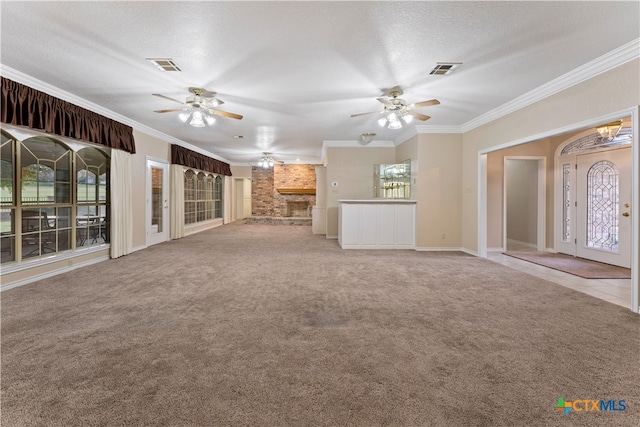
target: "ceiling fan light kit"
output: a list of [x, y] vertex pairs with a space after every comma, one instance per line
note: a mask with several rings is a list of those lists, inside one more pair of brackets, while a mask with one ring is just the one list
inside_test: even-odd
[[276, 160], [271, 156], [271, 153], [265, 152], [263, 152], [263, 154], [261, 158], [258, 163], [258, 167], [260, 167], [266, 169], [272, 168], [274, 166], [275, 162], [282, 163], [284, 161]]
[[155, 113], [163, 113], [180, 111], [178, 117], [182, 122], [198, 128], [208, 126], [212, 126], [216, 121], [214, 115], [219, 115], [239, 120], [244, 116], [219, 110], [215, 110], [212, 108], [225, 103], [216, 97], [216, 93], [200, 88], [190, 87], [189, 90], [193, 95], [187, 96], [185, 103], [161, 94], [154, 94], [152, 95], [170, 100], [174, 102], [182, 104], [182, 108], [174, 109], [156, 110]]
[[194, 108], [191, 112], [187, 108], [178, 115], [179, 119], [184, 123], [188, 123], [190, 125], [194, 127], [205, 127], [205, 125], [211, 126], [215, 123], [216, 119], [211, 115], [209, 113], [198, 108]]
[[414, 118], [423, 121], [427, 120], [431, 117], [412, 110], [416, 109], [439, 104], [441, 103], [436, 99], [429, 100], [407, 105], [405, 100], [398, 98], [403, 93], [401, 89], [396, 87], [388, 92], [388, 98], [377, 98], [378, 101], [384, 105], [384, 110], [366, 113], [354, 114], [350, 117], [354, 117], [371, 114], [385, 114], [378, 121], [379, 126], [394, 130], [403, 128], [403, 124], [410, 124]]

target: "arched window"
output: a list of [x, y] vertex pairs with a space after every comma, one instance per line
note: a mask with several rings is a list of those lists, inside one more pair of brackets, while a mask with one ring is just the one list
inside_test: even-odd
[[1, 263], [18, 262], [28, 259], [55, 255], [60, 252], [87, 246], [107, 243], [109, 239], [108, 224], [108, 196], [109, 158], [106, 153], [88, 145], [74, 142], [73, 149], [57, 139], [45, 135], [33, 137], [20, 141], [3, 131], [0, 145], [2, 174], [0, 178], [0, 240], [2, 252]]
[[21, 258], [24, 259], [67, 250], [72, 248], [71, 237], [72, 233], [71, 212], [72, 201], [71, 196], [72, 188], [71, 173], [73, 152], [66, 146], [53, 138], [37, 136], [20, 142], [20, 184], [19, 188], [21, 207]]
[[185, 214], [185, 224], [190, 224], [196, 222], [196, 175], [193, 171], [189, 169], [184, 172], [184, 192]]
[[596, 150], [608, 147], [628, 145], [631, 145], [632, 139], [632, 129], [629, 127], [625, 128], [622, 128], [616, 136], [612, 138], [603, 138], [597, 133], [590, 134], [576, 140], [566, 145], [562, 150], [560, 156], [565, 155], [588, 151], [591, 150]]
[[207, 176], [206, 183], [206, 201], [207, 199], [205, 210], [206, 208], [205, 216], [207, 220], [213, 219], [214, 209], [214, 187], [215, 177], [211, 174]]
[[197, 204], [196, 209], [197, 215], [196, 215], [198, 223], [205, 220], [206, 193], [205, 182], [206, 178], [204, 172], [199, 172], [197, 176]]
[[78, 151], [76, 157], [76, 222], [77, 226], [76, 233], [77, 246], [87, 246], [105, 243], [109, 241], [109, 213], [107, 207], [108, 186], [109, 182], [108, 175], [109, 162], [107, 156], [99, 150], [93, 147], [87, 147]]
[[215, 177], [214, 200], [215, 204], [214, 215], [215, 218], [223, 218], [223, 178], [219, 175]]
[[184, 173], [185, 225], [210, 220], [217, 218], [222, 218], [222, 177], [200, 171], [198, 172], [188, 169]]
[[15, 140], [2, 131], [0, 143], [0, 236], [1, 258], [2, 263], [13, 261], [15, 260], [15, 198], [15, 176], [14, 172], [15, 152]]

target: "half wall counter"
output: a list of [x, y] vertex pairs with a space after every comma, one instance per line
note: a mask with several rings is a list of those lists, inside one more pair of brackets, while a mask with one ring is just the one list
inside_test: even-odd
[[338, 201], [339, 205], [338, 214], [338, 242], [342, 249], [415, 249], [415, 221], [416, 201], [404, 199], [343, 199]]

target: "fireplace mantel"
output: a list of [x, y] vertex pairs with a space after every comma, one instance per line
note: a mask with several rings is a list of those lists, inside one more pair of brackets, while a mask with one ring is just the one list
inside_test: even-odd
[[277, 190], [280, 194], [287, 195], [296, 195], [294, 194], [303, 195], [301, 194], [308, 195], [315, 195], [316, 193], [316, 189], [314, 188], [277, 188]]

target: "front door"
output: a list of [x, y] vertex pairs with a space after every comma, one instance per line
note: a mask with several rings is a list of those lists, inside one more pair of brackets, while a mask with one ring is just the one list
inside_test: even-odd
[[623, 267], [630, 268], [631, 260], [631, 221], [630, 216], [631, 194], [631, 148], [623, 148], [589, 154], [577, 155], [576, 160], [576, 223], [575, 254], [579, 257]]
[[148, 159], [147, 162], [147, 209], [146, 222], [147, 246], [167, 241], [169, 236], [168, 231], [168, 209], [169, 203], [168, 198], [169, 184], [169, 164]]

